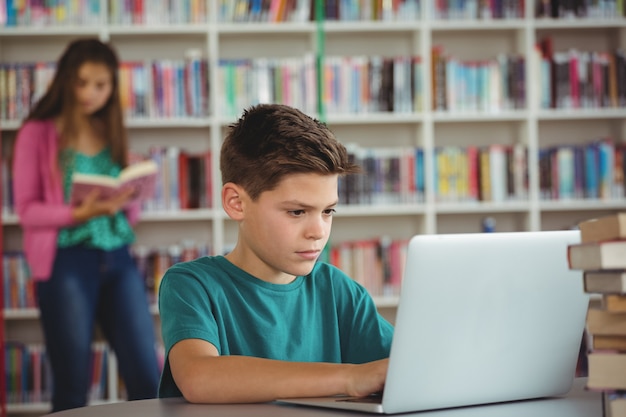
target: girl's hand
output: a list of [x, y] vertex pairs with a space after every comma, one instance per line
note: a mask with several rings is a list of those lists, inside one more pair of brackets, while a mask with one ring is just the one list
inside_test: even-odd
[[74, 209], [73, 214], [74, 220], [77, 222], [83, 222], [95, 217], [106, 215], [113, 215], [123, 208], [126, 203], [130, 200], [135, 191], [133, 188], [123, 190], [120, 194], [105, 200], [99, 199], [99, 190], [95, 189], [89, 193], [79, 206]]

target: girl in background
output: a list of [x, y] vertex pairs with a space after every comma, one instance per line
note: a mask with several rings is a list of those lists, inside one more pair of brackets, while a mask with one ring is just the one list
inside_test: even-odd
[[99, 199], [95, 190], [79, 206], [68, 204], [72, 173], [77, 172], [116, 176], [128, 164], [128, 147], [118, 89], [118, 57], [110, 46], [95, 39], [79, 39], [69, 44], [57, 64], [56, 73], [46, 93], [35, 105], [18, 132], [13, 159], [14, 197], [16, 209], [23, 232], [23, 249], [34, 281], [47, 352], [53, 376], [52, 412], [86, 405], [91, 375], [91, 348], [96, 322], [116, 355], [120, 372], [129, 400], [152, 398], [157, 394], [159, 371], [155, 348], [155, 334], [142, 278], [130, 254], [129, 246], [135, 239], [133, 227], [139, 217], [140, 203], [129, 203], [132, 190], [108, 200]]

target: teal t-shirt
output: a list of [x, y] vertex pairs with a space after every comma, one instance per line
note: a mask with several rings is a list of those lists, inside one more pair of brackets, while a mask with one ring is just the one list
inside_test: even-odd
[[177, 264], [170, 268], [162, 279], [159, 289], [159, 304], [162, 333], [166, 356], [159, 388], [159, 397], [182, 396], [173, 379], [167, 356], [172, 346], [181, 340], [193, 338], [208, 341], [216, 347], [220, 355], [242, 355], [291, 361], [343, 363], [363, 363], [388, 357], [393, 333], [393, 326], [379, 314], [366, 289], [333, 265], [318, 262], [309, 275], [297, 277], [293, 282], [284, 285], [268, 283], [249, 274], [232, 264], [224, 256], [213, 256]]
[[[135, 234], [122, 210], [111, 216], [102, 216], [96, 217], [75, 226], [60, 229], [57, 241], [59, 247], [68, 247], [81, 244], [89, 247], [110, 250], [132, 243], [135, 239]], [[65, 151], [62, 158], [67, 158], [67, 163], [63, 164], [68, 168], [64, 170], [63, 182], [65, 202], [69, 201], [71, 189], [71, 180], [73, 172], [108, 175], [116, 177], [121, 172], [121, 167], [113, 161], [109, 147], [92, 156], [69, 150]]]

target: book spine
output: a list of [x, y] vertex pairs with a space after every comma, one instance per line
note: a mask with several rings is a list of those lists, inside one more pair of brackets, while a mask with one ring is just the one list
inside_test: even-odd
[[181, 150], [175, 146], [169, 146], [166, 151], [167, 177], [168, 188], [167, 195], [167, 210], [180, 210], [181, 206], [179, 186], [180, 182], [179, 175], [179, 161]]

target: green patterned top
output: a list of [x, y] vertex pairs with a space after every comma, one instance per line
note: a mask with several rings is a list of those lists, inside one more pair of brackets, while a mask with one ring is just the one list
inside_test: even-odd
[[[59, 247], [67, 247], [81, 244], [89, 247], [107, 250], [112, 250], [133, 242], [135, 238], [135, 234], [124, 213], [121, 211], [112, 216], [103, 216], [95, 217], [85, 222], [75, 226], [60, 229], [57, 242]], [[66, 150], [62, 156], [67, 162], [63, 180], [65, 201], [68, 203], [71, 189], [71, 180], [73, 172], [100, 174], [118, 176], [121, 170], [120, 166], [113, 161], [109, 147], [95, 155], [91, 156], [70, 150]]]

